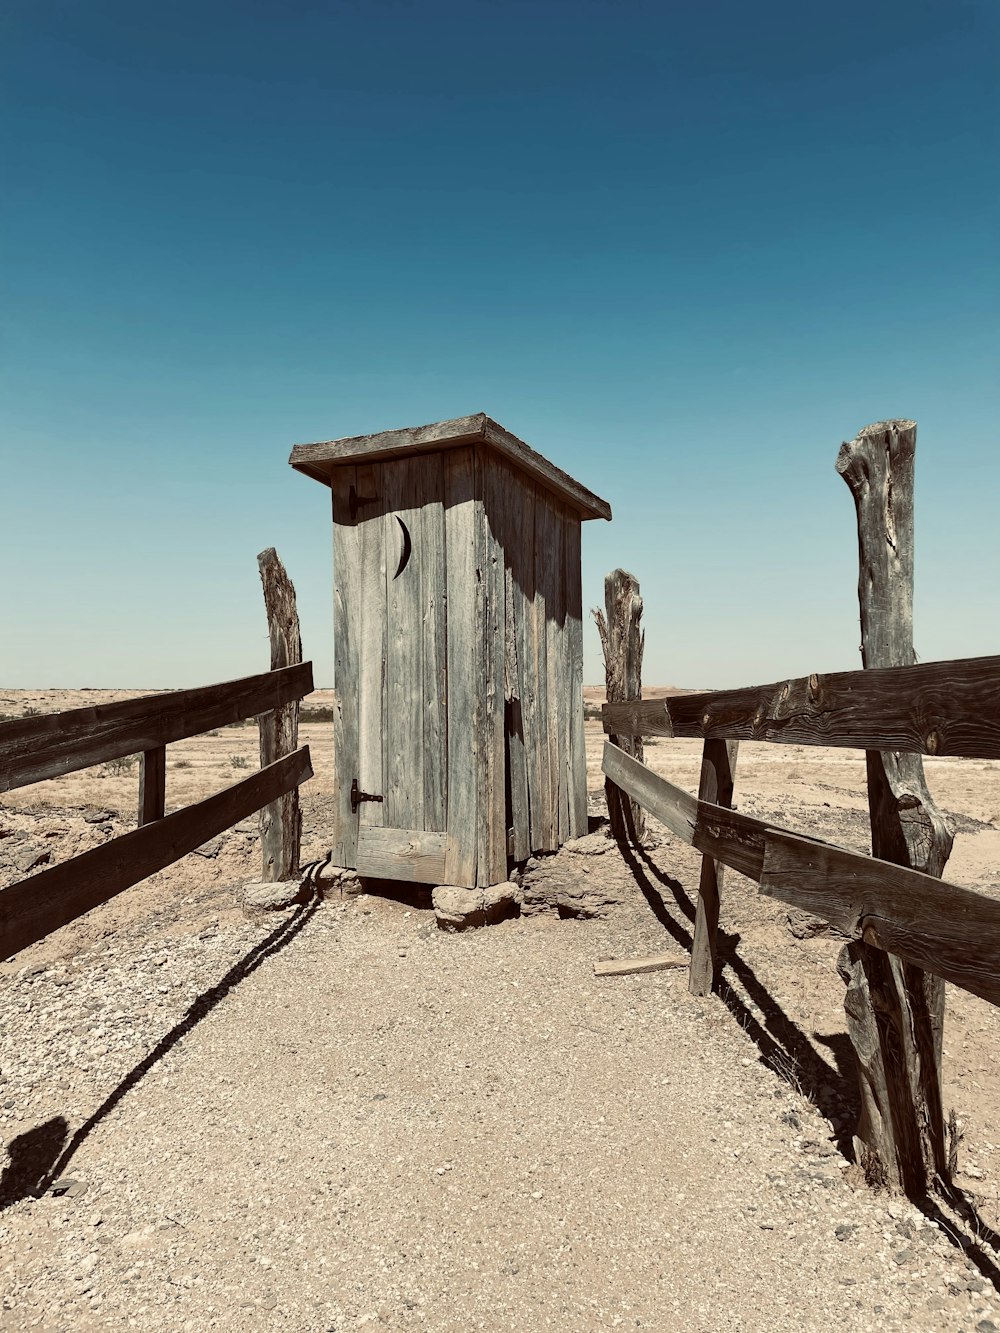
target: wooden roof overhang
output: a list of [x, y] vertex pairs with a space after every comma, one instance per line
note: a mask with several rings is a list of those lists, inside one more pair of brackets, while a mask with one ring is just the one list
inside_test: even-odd
[[294, 446], [289, 461], [293, 468], [327, 485], [331, 483], [332, 469], [344, 463], [400, 458], [473, 443], [481, 443], [495, 450], [580, 513], [581, 519], [612, 518], [610, 505], [483, 413], [426, 425], [331, 441]]

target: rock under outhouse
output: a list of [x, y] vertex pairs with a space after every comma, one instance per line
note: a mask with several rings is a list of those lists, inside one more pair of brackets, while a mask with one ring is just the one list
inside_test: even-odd
[[612, 515], [608, 504], [482, 413], [432, 425], [294, 447], [291, 466], [331, 487], [333, 500], [336, 814], [333, 862], [368, 876], [474, 887], [506, 881], [511, 864], [588, 832], [582, 678], [581, 521]]

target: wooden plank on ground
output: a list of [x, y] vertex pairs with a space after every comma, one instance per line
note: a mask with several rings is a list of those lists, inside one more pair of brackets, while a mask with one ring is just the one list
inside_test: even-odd
[[601, 711], [605, 733], [623, 736], [643, 736], [727, 738], [804, 745], [859, 748], [943, 756], [1000, 758], [1000, 655], [824, 674], [739, 689], [606, 704]]
[[163, 817], [165, 809], [166, 746], [160, 746], [143, 753], [140, 762], [140, 779], [137, 823], [140, 827]]
[[360, 825], [358, 838], [357, 867], [358, 873], [364, 876], [438, 885], [446, 882], [448, 835], [444, 832]]
[[613, 976], [645, 973], [687, 966], [689, 960], [685, 957], [663, 954], [657, 954], [637, 958], [600, 961], [594, 963], [594, 976]]
[[305, 747], [206, 799], [142, 827], [0, 891], [0, 962], [173, 862], [312, 776], [309, 749]]
[[918, 871], [798, 837], [786, 831], [767, 830], [759, 891], [823, 918], [849, 938], [861, 940], [1000, 1006], [1000, 901]]
[[[689, 977], [689, 993], [703, 996], [711, 993], [715, 980], [717, 934], [724, 869], [723, 863], [706, 854], [702, 859]], [[735, 768], [739, 742], [708, 739], [704, 744], [698, 796], [699, 802], [731, 808], [733, 793]]]
[[473, 450], [469, 448], [450, 450], [443, 458], [444, 473], [447, 606], [447, 743], [448, 765], [446, 800], [449, 839], [444, 882], [472, 888], [476, 885], [478, 802], [477, 774], [478, 760], [478, 688], [482, 649], [476, 638], [476, 516]]
[[203, 687], [142, 696], [138, 698], [0, 723], [0, 792], [66, 774], [119, 757], [146, 752], [159, 746], [257, 715], [313, 691], [312, 664], [307, 662], [276, 672], [270, 672]]

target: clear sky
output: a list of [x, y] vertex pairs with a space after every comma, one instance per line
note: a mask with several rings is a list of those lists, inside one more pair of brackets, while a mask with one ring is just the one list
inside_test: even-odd
[[[620, 564], [637, 574], [646, 600], [646, 681], [710, 687], [858, 666], [854, 505], [833, 467], [839, 443], [879, 417], [918, 420], [915, 639], [921, 660], [1000, 652], [998, 221], [1000, 9], [994, 0], [792, 2], [592, 0], [352, 0], [6, 1], [0, 13], [0, 428], [3, 556], [0, 685], [166, 687], [213, 682], [267, 668], [269, 652], [255, 554], [276, 545], [298, 589], [305, 647], [320, 685], [333, 684], [329, 492], [287, 467], [290, 445], [486, 411], [612, 503], [615, 521], [584, 526], [584, 603], [598, 604], [606, 570]], [[585, 676], [602, 681], [597, 633], [587, 625]]]

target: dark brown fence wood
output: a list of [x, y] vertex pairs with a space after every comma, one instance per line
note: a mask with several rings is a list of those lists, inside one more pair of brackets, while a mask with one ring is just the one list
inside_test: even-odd
[[171, 863], [312, 776], [309, 750], [305, 747], [219, 793], [0, 891], [0, 962]]
[[73, 772], [114, 758], [144, 752], [278, 707], [313, 691], [312, 664], [306, 663], [215, 685], [144, 696], [140, 698], [0, 723], [0, 792]]
[[[849, 1033], [859, 1062], [862, 1112], [854, 1145], [868, 1177], [917, 1197], [949, 1173], [941, 1089], [941, 1057], [945, 998], [942, 980], [871, 949], [863, 941], [846, 945], [837, 966], [848, 986], [845, 1002]], [[854, 497], [859, 541], [862, 658], [865, 669], [911, 666], [915, 660], [912, 633], [913, 567], [913, 488], [916, 424], [910, 421], [887, 421], [867, 427], [840, 449], [836, 465]], [[926, 787], [921, 756], [870, 748], [866, 753], [873, 856], [940, 877], [954, 838]]]
[[[605, 577], [605, 612], [595, 608], [593, 614], [598, 627], [604, 655], [607, 699], [610, 703], [641, 698], [641, 675], [644, 635], [640, 625], [643, 609], [638, 582], [632, 574], [617, 568]], [[644, 831], [644, 820], [641, 806], [635, 803], [627, 808], [620, 793], [609, 780], [605, 785], [612, 834], [620, 841], [632, 834], [638, 842]], [[613, 742], [641, 762], [643, 757], [642, 738], [612, 735]]]
[[[710, 994], [713, 988], [716, 968], [716, 944], [724, 866], [709, 855], [704, 855], [702, 862], [689, 976], [689, 993], [702, 996]], [[698, 797], [700, 802], [706, 802], [725, 807], [731, 807], [738, 742], [710, 739], [704, 745]]]
[[140, 777], [138, 811], [138, 823], [140, 827], [163, 817], [165, 810], [165, 790], [166, 750], [165, 746], [160, 746], [143, 753], [140, 763]]
[[[274, 548], [268, 548], [257, 556], [269, 628], [272, 671], [289, 668], [302, 662], [302, 643], [294, 588]], [[301, 838], [301, 814], [297, 786], [260, 811], [260, 820], [263, 866], [262, 874], [264, 882], [279, 882], [293, 878], [298, 873]], [[298, 742], [299, 702], [296, 698], [259, 717], [261, 766], [266, 767], [296, 750]]]
[[996, 1004], [1000, 1004], [1000, 902], [969, 889], [891, 863], [857, 854], [695, 798], [606, 742], [602, 770], [683, 841], [761, 884], [761, 892], [823, 916], [837, 929], [882, 951], [887, 950]]
[[993, 656], [866, 670], [823, 674], [732, 690], [681, 695], [661, 700], [633, 700], [603, 706], [603, 728], [609, 735], [724, 738], [792, 744], [888, 750], [943, 756], [1000, 758], [1000, 657]]

